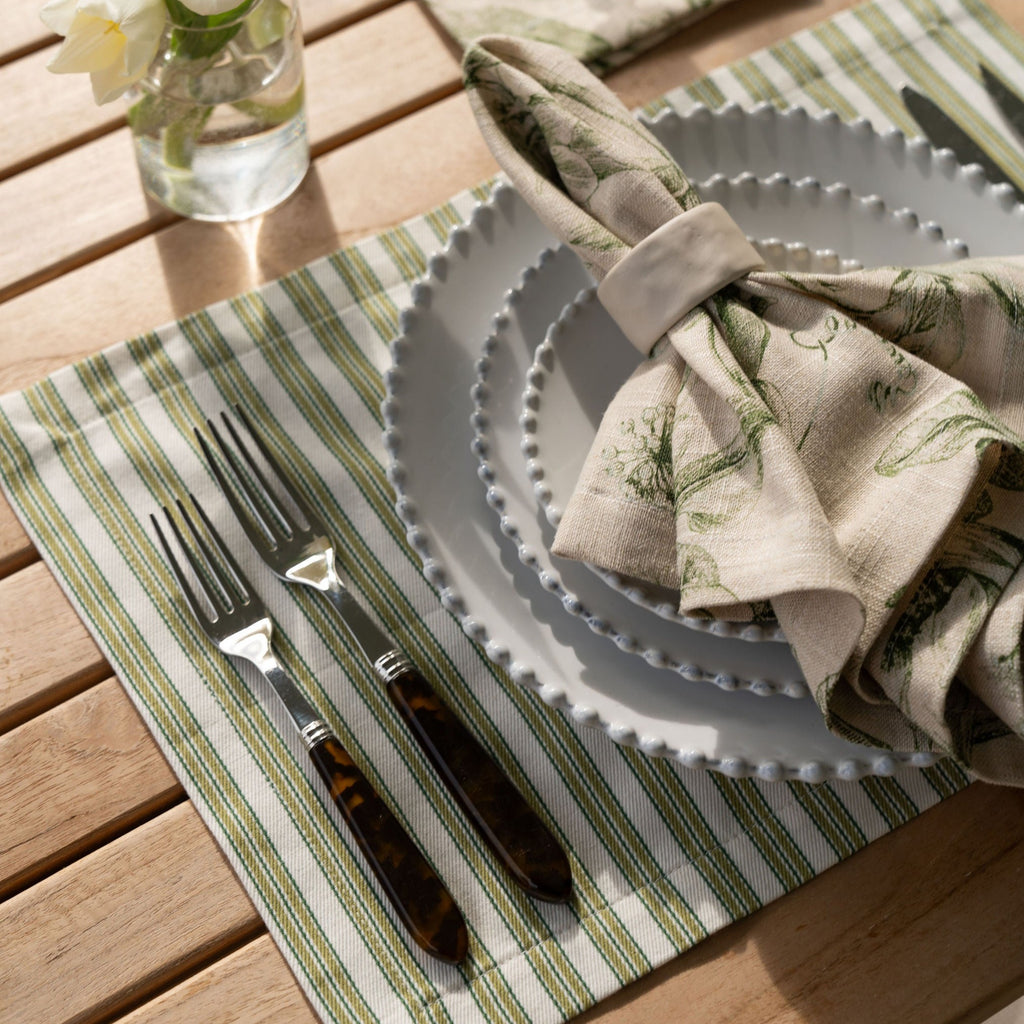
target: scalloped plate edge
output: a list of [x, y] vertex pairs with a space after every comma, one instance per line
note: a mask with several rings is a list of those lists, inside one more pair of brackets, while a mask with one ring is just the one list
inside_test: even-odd
[[[406, 527], [409, 542], [423, 563], [423, 574], [438, 594], [443, 606], [456, 617], [467, 637], [482, 646], [488, 658], [508, 672], [514, 683], [536, 692], [547, 705], [565, 710], [576, 723], [603, 731], [613, 742], [638, 749], [651, 756], [667, 757], [692, 770], [712, 770], [733, 778], [755, 777], [769, 781], [794, 780], [815, 783], [832, 779], [852, 781], [870, 776], [891, 776], [902, 768], [925, 768], [934, 765], [940, 758], [931, 752], [891, 752], [866, 747], [862, 757], [841, 758], [831, 763], [816, 759], [788, 765], [777, 759], [758, 761], [732, 756], [710, 757], [703, 752], [672, 747], [662, 738], [643, 735], [601, 717], [592, 707], [571, 703], [562, 688], [538, 680], [532, 668], [512, 660], [509, 649], [489, 635], [487, 628], [467, 612], [460, 596], [448, 583], [444, 566], [432, 557], [428, 535], [415, 518], [415, 506], [404, 490], [405, 474], [401, 459], [401, 439], [399, 429], [399, 402], [390, 370], [383, 374], [386, 392], [380, 408], [384, 422], [383, 443], [390, 459], [385, 473], [395, 492], [394, 508]], [[429, 260], [426, 276], [412, 288], [410, 311], [429, 305], [432, 282], [438, 282], [445, 262], [471, 241], [471, 234], [485, 216], [491, 215], [504, 194], [515, 193], [511, 185], [499, 181], [489, 200], [476, 204], [467, 222], [452, 229], [443, 248]], [[406, 314], [403, 310], [401, 332], [390, 344], [393, 368], [401, 368], [403, 350], [408, 344]]]

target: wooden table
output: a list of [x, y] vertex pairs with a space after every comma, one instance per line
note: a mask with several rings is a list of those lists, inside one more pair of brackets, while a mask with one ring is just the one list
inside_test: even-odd
[[[184, 222], [143, 199], [120, 104], [97, 108], [83, 76], [51, 76], [43, 67], [55, 43], [37, 19], [37, 0], [6, 0], [0, 56], [0, 392], [21, 388], [78, 358], [276, 276], [435, 205], [495, 171], [460, 89], [458, 53], [415, 0], [303, 0], [310, 123], [316, 162], [298, 194], [255, 229]], [[246, 1021], [294, 1024], [315, 1019], [250, 903], [99, 652], [5, 502], [0, 501], [0, 1019], [9, 1024], [117, 1021], [134, 1024]], [[586, 1021], [806, 1022], [810, 1024], [979, 1021], [1024, 993], [1024, 792], [976, 784], [583, 1015]], [[738, 0], [610, 77], [610, 84], [631, 106], [852, 5], [849, 0]], [[1003, 16], [1024, 31], [1024, 3], [995, 0]]]

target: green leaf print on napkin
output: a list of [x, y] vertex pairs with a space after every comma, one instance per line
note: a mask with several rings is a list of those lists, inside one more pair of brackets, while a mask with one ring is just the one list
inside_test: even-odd
[[729, 340], [730, 351], [746, 375], [753, 379], [757, 377], [768, 345], [771, 339], [771, 333], [764, 317], [775, 303], [769, 299], [751, 296], [740, 302], [738, 290], [731, 286], [724, 289], [710, 299], [714, 315], [721, 324]]
[[888, 380], [875, 379], [868, 386], [868, 401], [877, 412], [882, 414], [896, 407], [904, 397], [912, 393], [917, 387], [918, 375], [905, 353], [893, 343], [883, 338], [878, 338], [879, 343], [890, 358], [894, 377]]
[[1007, 432], [1005, 425], [1001, 424], [972, 392], [965, 388], [952, 393], [901, 430], [884, 450], [875, 465], [875, 471], [880, 475], [893, 477], [906, 470], [923, 465], [945, 461], [954, 457], [970, 444], [983, 445], [989, 441], [1003, 438]]
[[505, 84], [501, 76], [502, 62], [481, 48], [471, 48], [466, 54], [463, 63], [463, 78], [466, 89], [479, 89], [487, 93], [489, 105], [495, 119], [513, 142], [517, 150], [534, 168], [538, 174], [547, 179], [557, 180], [557, 170], [546, 141], [532, 109], [534, 97], [521, 95], [517, 90]]
[[677, 548], [681, 595], [685, 596], [688, 592], [699, 591], [705, 594], [717, 592], [731, 601], [736, 601], [735, 595], [721, 583], [718, 565], [711, 553], [701, 546], [690, 543], [678, 543]]
[[[673, 488], [675, 517], [695, 533], [706, 533], [754, 507], [759, 498], [763, 481], [762, 441], [766, 430], [777, 422], [766, 396], [771, 385], [756, 376], [769, 340], [763, 321], [728, 293], [716, 294], [685, 330], [689, 335], [701, 338], [700, 346], [714, 365], [718, 392], [732, 410], [738, 428], [727, 442], [708, 452], [707, 424], [699, 413], [691, 420], [677, 413], [672, 434], [670, 456], [674, 462]], [[680, 395], [685, 394], [694, 368], [686, 364], [680, 379]]]
[[996, 300], [1001, 311], [1009, 322], [1015, 324], [1024, 321], [1024, 297], [1009, 279], [1004, 279], [988, 273], [979, 272], [978, 276], [983, 280]]
[[868, 305], [856, 304], [846, 275], [818, 277], [781, 274], [789, 286], [802, 293], [826, 299], [841, 311], [880, 332], [891, 342], [944, 370], [949, 370], [963, 355], [966, 345], [966, 324], [962, 301], [963, 279], [942, 271], [916, 268], [882, 268], [878, 273], [894, 274], [884, 301]]
[[608, 444], [602, 453], [606, 461], [605, 471], [611, 477], [620, 479], [627, 495], [649, 504], [673, 504], [675, 492], [672, 480], [672, 452], [671, 439], [674, 420], [674, 408], [668, 402], [643, 409], [638, 423], [636, 418], [629, 418], [620, 425], [620, 431], [625, 440], [622, 446]]
[[959, 589], [965, 585], [970, 587], [972, 595], [967, 604], [977, 604], [973, 599], [992, 591], [992, 581], [983, 575], [963, 565], [937, 565], [913, 592], [910, 603], [899, 616], [886, 645], [882, 661], [885, 670], [904, 669], [909, 674], [913, 660], [913, 648], [916, 641], [947, 607]]
[[[705, 533], [727, 522], [742, 510], [756, 503], [763, 475], [758, 435], [756, 442], [742, 428], [729, 444], [719, 450], [682, 463], [674, 478], [676, 519], [685, 518], [688, 528], [694, 532]], [[752, 461], [756, 463], [756, 486], [742, 486], [730, 492], [723, 489], [716, 494], [715, 512], [694, 506], [695, 501], [711, 488], [721, 484], [727, 478], [737, 474]]]
[[899, 273], [894, 281], [886, 304], [874, 313], [888, 312], [900, 319], [887, 333], [889, 340], [938, 367], [948, 369], [957, 363], [963, 354], [966, 343], [966, 327], [960, 295], [953, 277], [947, 273], [908, 268]]
[[[568, 188], [569, 193], [585, 208], [602, 182], [617, 174], [636, 172], [636, 163], [627, 163], [607, 152], [600, 135], [590, 126], [578, 121], [565, 143], [550, 142], [550, 151], [562, 181]], [[676, 198], [682, 201], [683, 197], [692, 197], [692, 186], [674, 163], [666, 153], [661, 161], [656, 154], [644, 169], [656, 174]]]
[[[960, 644], [955, 653], [956, 662], [962, 660], [980, 625], [1002, 593], [1024, 557], [1024, 539], [987, 520], [995, 506], [991, 492], [986, 488], [978, 496], [948, 540], [941, 554], [922, 580], [910, 593], [909, 600], [895, 621], [882, 653], [882, 668], [903, 677], [902, 694], [906, 697], [912, 677], [916, 647], [921, 643], [936, 644], [943, 635], [949, 644]], [[893, 595], [890, 605], [896, 608], [905, 596], [902, 592]], [[959, 622], [955, 629], [942, 620], [944, 615]]]

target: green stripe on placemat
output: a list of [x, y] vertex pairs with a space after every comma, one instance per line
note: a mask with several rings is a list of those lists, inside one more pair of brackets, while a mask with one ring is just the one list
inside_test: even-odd
[[[484, 183], [428, 213], [244, 295], [119, 345], [0, 402], [0, 467], [9, 499], [129, 693], [248, 892], [316, 1011], [327, 1021], [557, 1022], [566, 1019], [722, 927], [780, 896], [966, 785], [967, 777], [951, 763], [893, 778], [816, 785], [729, 779], [644, 755], [576, 725], [515, 685], [471, 643], [425, 582], [393, 505], [381, 446], [383, 378], [401, 312], [430, 256], [490, 189]], [[310, 786], [306, 755], [282, 714], [209, 644], [179, 600], [174, 582], [154, 552], [147, 514], [187, 487], [198, 460], [192, 425], [239, 399], [265, 424], [269, 445], [337, 529], [338, 554], [354, 592], [444, 688], [478, 738], [494, 753], [569, 849], [579, 897], [571, 907], [538, 906], [515, 891], [426, 763], [340, 623], [313, 595], [275, 585], [273, 608], [288, 624], [281, 653], [403, 822], [428, 848], [448, 850], [443, 866], [472, 928], [472, 958], [457, 972], [427, 962], [411, 945], [351, 841], [341, 834], [328, 795]], [[1007, 164], [1024, 177], [1021, 153], [960, 97], [981, 54], [1010, 80], [1024, 81], [1024, 43], [977, 0], [883, 0], [851, 11], [686, 86], [647, 106], [771, 102], [824, 108], [915, 131], [899, 100], [897, 74], [936, 96]], [[292, 408], [314, 440], [301, 448], [272, 410]], [[679, 0], [680, 16], [703, 5]]]

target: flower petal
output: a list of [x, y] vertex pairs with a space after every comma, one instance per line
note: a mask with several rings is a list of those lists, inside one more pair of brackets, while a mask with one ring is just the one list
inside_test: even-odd
[[67, 35], [76, 13], [76, 0], [50, 0], [40, 10], [39, 15], [44, 24], [52, 31], [62, 36]]
[[75, 18], [63, 43], [47, 66], [50, 71], [57, 73], [92, 72], [119, 62], [124, 46], [124, 36], [111, 22], [80, 12]]
[[167, 13], [163, 0], [78, 0], [79, 10], [117, 23], [126, 35], [141, 34], [150, 35], [161, 32], [167, 17]]
[[114, 66], [93, 71], [90, 76], [94, 96], [96, 103], [101, 105], [110, 102], [123, 94], [129, 86], [142, 77], [145, 69], [134, 77], [125, 75], [119, 67]]
[[124, 49], [123, 60], [123, 72], [134, 81], [143, 76], [156, 55], [160, 40], [160, 33], [149, 36], [128, 36]]

